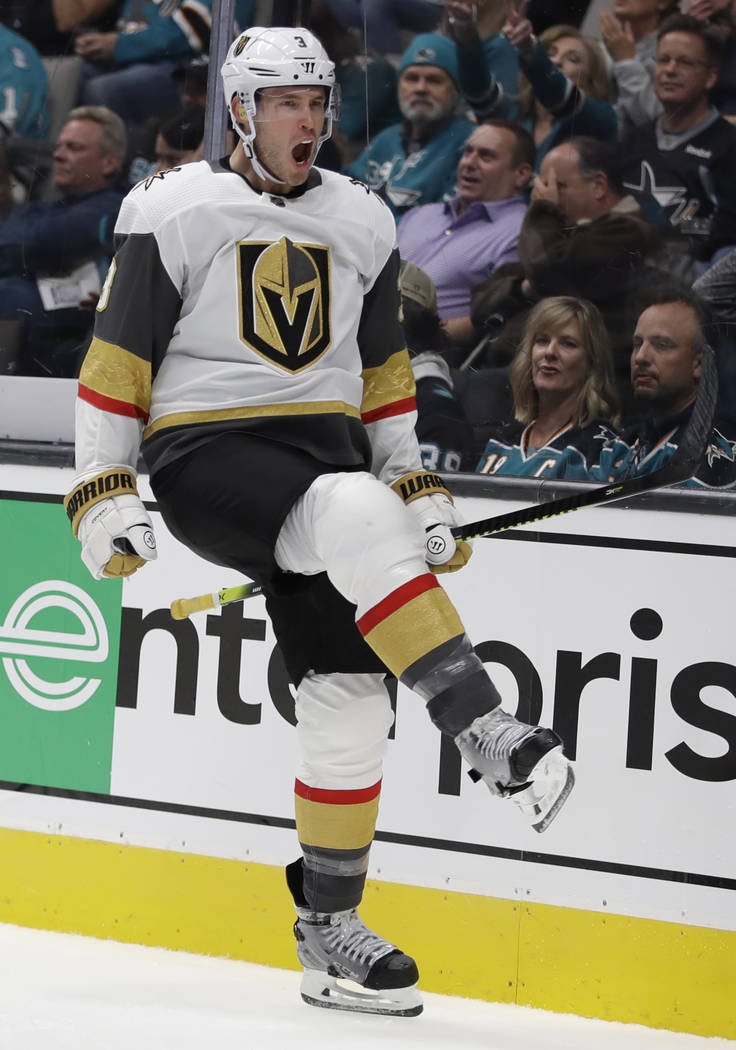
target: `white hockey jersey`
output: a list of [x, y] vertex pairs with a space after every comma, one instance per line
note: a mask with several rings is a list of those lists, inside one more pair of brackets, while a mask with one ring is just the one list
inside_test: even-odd
[[246, 429], [305, 450], [330, 468], [366, 466], [388, 483], [421, 465], [413, 426], [416, 420], [413, 377], [400, 323], [394, 220], [385, 205], [361, 183], [332, 172], [314, 168], [305, 186], [287, 198], [260, 193], [225, 165], [204, 161], [155, 175], [136, 186], [124, 200], [116, 227], [116, 253], [100, 298], [93, 339], [81, 369], [77, 415], [77, 471], [83, 473], [115, 463], [135, 467], [140, 449], [152, 473], [222, 428]]

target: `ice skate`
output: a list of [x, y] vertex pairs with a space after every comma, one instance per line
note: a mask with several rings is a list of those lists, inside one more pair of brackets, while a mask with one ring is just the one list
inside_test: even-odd
[[519, 806], [537, 832], [543, 832], [556, 817], [571, 792], [574, 782], [572, 767], [562, 752], [562, 741], [552, 730], [522, 723], [499, 707], [478, 717], [454, 739], [461, 753], [471, 766], [470, 775], [475, 780], [483, 779], [492, 794], [510, 798]]
[[321, 913], [297, 906], [298, 918], [294, 927], [298, 956], [305, 969], [301, 985], [301, 996], [306, 1003], [319, 1007], [398, 1016], [417, 1016], [423, 1009], [422, 999], [416, 987], [418, 972], [415, 961], [372, 931], [363, 923], [355, 909], [331, 913]]

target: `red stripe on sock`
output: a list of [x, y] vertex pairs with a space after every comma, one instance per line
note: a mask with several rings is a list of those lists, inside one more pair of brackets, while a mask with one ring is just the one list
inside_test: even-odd
[[379, 796], [381, 788], [381, 780], [368, 788], [347, 790], [322, 789], [310, 787], [297, 779], [295, 779], [295, 794], [303, 799], [314, 802], [336, 805], [350, 805], [368, 802]]
[[427, 573], [417, 577], [393, 591], [384, 599], [365, 613], [361, 618], [356, 621], [360, 631], [365, 636], [380, 623], [411, 600], [431, 589], [440, 586], [435, 574]]

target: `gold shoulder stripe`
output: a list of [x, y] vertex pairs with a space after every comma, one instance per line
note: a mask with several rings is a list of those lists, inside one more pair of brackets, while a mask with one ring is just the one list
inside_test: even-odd
[[361, 410], [363, 415], [369, 414], [391, 403], [415, 397], [415, 383], [408, 352], [404, 349], [392, 355], [380, 366], [365, 369], [362, 373], [364, 386]]
[[134, 405], [140, 409], [147, 415], [150, 409], [151, 391], [151, 367], [150, 363], [117, 345], [94, 337], [85, 357], [80, 373], [79, 380], [82, 385], [103, 396]]

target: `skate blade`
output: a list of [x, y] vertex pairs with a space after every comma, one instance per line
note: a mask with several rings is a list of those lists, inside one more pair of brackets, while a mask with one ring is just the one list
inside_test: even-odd
[[361, 990], [351, 982], [338, 983], [338, 979], [322, 971], [305, 969], [300, 988], [302, 1000], [311, 1006], [348, 1011], [383, 1015], [402, 1016], [417, 1016], [423, 1011], [422, 998], [415, 985], [404, 988], [375, 991]]
[[571, 765], [563, 755], [561, 747], [557, 747], [546, 753], [530, 774], [530, 783], [527, 789], [511, 796], [530, 820], [533, 829], [539, 833], [543, 833], [557, 816], [567, 800], [575, 784], [575, 776]]

